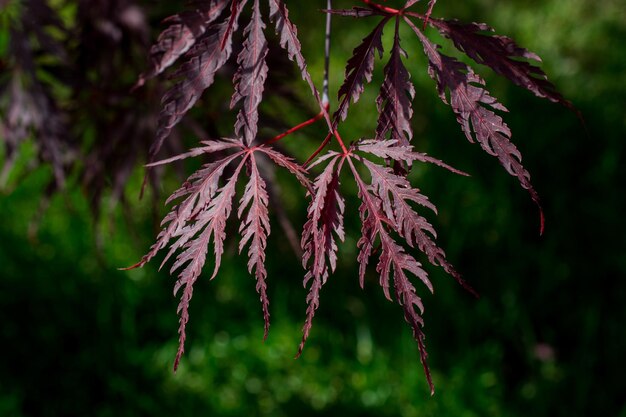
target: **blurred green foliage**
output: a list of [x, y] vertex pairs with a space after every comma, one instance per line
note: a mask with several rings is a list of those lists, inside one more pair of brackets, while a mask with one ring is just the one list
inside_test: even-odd
[[[411, 178], [438, 206], [440, 215], [432, 218], [449, 258], [482, 295], [475, 301], [440, 270], [428, 266], [436, 288], [434, 297], [420, 287], [426, 306], [426, 334], [437, 393], [429, 397], [415, 346], [399, 307], [385, 300], [372, 274], [361, 292], [356, 275], [355, 246], [358, 230], [355, 195], [350, 196], [347, 209], [348, 239], [341, 249], [340, 268], [324, 288], [312, 335], [301, 359], [294, 360], [305, 308], [301, 266], [284, 240], [276, 221], [267, 249], [272, 322], [268, 342], [262, 343], [262, 317], [253, 282], [231, 239], [224, 268], [214, 281], [199, 280], [193, 298], [186, 356], [177, 375], [170, 371], [177, 344], [176, 299], [171, 296], [173, 280], [155, 264], [129, 273], [116, 270], [138, 260], [155, 235], [148, 200], [133, 202], [131, 214], [113, 208], [94, 226], [85, 196], [69, 186], [65, 195], [55, 195], [42, 217], [39, 213], [40, 200], [51, 173], [46, 167], [37, 168], [0, 198], [0, 416], [260, 416], [325, 415], [362, 416], [626, 416], [622, 374], [626, 367], [626, 244], [625, 154], [626, 112], [626, 9], [619, 0], [470, 1], [454, 2], [440, 0], [434, 15], [487, 22], [544, 58], [544, 68], [563, 94], [583, 112], [589, 135], [570, 111], [536, 98], [479, 67], [492, 91], [511, 110], [506, 119], [544, 203], [547, 219], [546, 235], [539, 237], [536, 212], [528, 197], [494, 160], [466, 142], [448, 108], [438, 101], [418, 44], [405, 32], [403, 39], [417, 91], [414, 122], [416, 147], [471, 173], [473, 178], [458, 178], [435, 168], [416, 169]], [[375, 21], [335, 20], [331, 89], [337, 90], [348, 55]], [[323, 16], [291, 2], [293, 20], [298, 24], [313, 75], [320, 81]], [[374, 129], [373, 105], [382, 66], [378, 60], [378, 73], [341, 132], [350, 140], [369, 135]], [[306, 203], [300, 191], [286, 183], [287, 199], [296, 227], [301, 227]], [[311, 149], [323, 134], [323, 125], [288, 139], [284, 146], [295, 151], [306, 138]], [[157, 22], [171, 10], [146, 1], [144, 6]], [[306, 111], [276, 109], [288, 122], [298, 122]], [[128, 195], [139, 189], [142, 172], [138, 166]], [[166, 194], [176, 187], [175, 177], [162, 185]], [[306, 85], [293, 84], [306, 98]]]

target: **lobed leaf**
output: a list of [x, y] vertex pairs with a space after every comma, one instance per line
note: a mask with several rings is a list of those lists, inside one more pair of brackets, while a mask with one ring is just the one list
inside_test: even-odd
[[243, 105], [238, 114], [234, 128], [237, 136], [243, 129], [243, 137], [245, 145], [250, 145], [257, 135], [258, 126], [258, 107], [261, 102], [268, 71], [268, 67], [265, 59], [268, 52], [268, 46], [263, 31], [265, 25], [262, 20], [259, 7], [259, 0], [255, 0], [251, 20], [245, 31], [246, 39], [243, 44], [243, 48], [238, 57], [238, 69], [234, 76], [235, 90], [230, 104], [231, 110], [239, 101], [243, 101]]
[[338, 108], [334, 115], [334, 119], [342, 121], [346, 119], [350, 102], [351, 101], [355, 103], [359, 100], [360, 96], [364, 90], [364, 84], [371, 81], [372, 77], [376, 52], [382, 57], [383, 51], [382, 39], [383, 29], [390, 17], [384, 17], [368, 36], [366, 36], [358, 46], [354, 49], [352, 57], [348, 60], [345, 71], [345, 79], [338, 92], [338, 98], [340, 101]]
[[379, 95], [376, 100], [379, 116], [376, 132], [376, 140], [386, 140], [386, 135], [390, 132], [390, 138], [398, 141], [400, 145], [408, 146], [412, 137], [411, 119], [413, 114], [412, 105], [416, 90], [410, 80], [410, 76], [402, 61], [402, 56], [407, 57], [406, 52], [400, 47], [399, 20], [396, 21], [394, 40], [390, 59], [384, 70], [384, 80]]
[[[485, 83], [471, 68], [455, 59], [442, 54], [438, 51], [438, 47], [425, 37], [422, 33], [409, 19], [405, 18], [422, 43], [429, 62], [429, 74], [436, 82], [440, 97], [445, 103], [450, 105], [463, 131], [470, 142], [477, 141], [486, 152], [497, 158], [510, 175], [517, 177], [523, 188], [527, 189], [532, 199], [540, 207], [541, 225], [543, 231], [543, 218], [538, 195], [530, 181], [530, 175], [521, 162], [521, 154], [510, 140], [511, 131], [501, 117], [496, 114], [493, 110], [507, 111], [508, 110], [487, 92], [483, 87]], [[445, 94], [446, 88], [450, 94], [449, 102]]]
[[188, 51], [189, 58], [172, 76], [180, 80], [166, 92], [162, 100], [163, 106], [159, 116], [159, 123], [156, 140], [150, 150], [150, 159], [154, 158], [160, 149], [164, 140], [168, 137], [172, 129], [196, 102], [204, 91], [213, 84], [216, 72], [226, 63], [232, 52], [232, 34], [237, 28], [237, 22], [241, 11], [247, 0], [241, 0], [231, 16], [230, 20], [209, 28], [207, 34]]
[[[256, 289], [259, 294], [262, 305], [264, 320], [264, 339], [267, 338], [270, 324], [269, 303], [266, 284], [267, 272], [264, 265], [266, 256], [267, 237], [270, 233], [270, 227], [268, 211], [268, 203], [269, 199], [264, 180], [261, 176], [255, 158], [250, 157], [250, 178], [239, 204], [238, 217], [241, 221], [239, 229], [241, 236], [239, 250], [240, 254], [248, 243], [250, 243], [248, 251], [248, 273], [255, 272], [256, 284]], [[248, 211], [246, 217], [242, 218], [246, 208]]]
[[197, 8], [168, 17], [164, 22], [171, 24], [159, 36], [156, 43], [150, 48], [150, 66], [148, 70], [140, 75], [135, 87], [140, 87], [148, 80], [160, 74], [173, 64], [177, 59], [188, 51], [204, 34], [211, 23], [219, 17], [229, 2], [229, 0], [211, 0], [197, 3]]
[[186, 337], [186, 328], [189, 318], [188, 308], [193, 292], [193, 286], [202, 271], [209, 245], [213, 239], [215, 262], [214, 271], [211, 279], [215, 277], [219, 269], [224, 248], [225, 231], [226, 221], [230, 215], [232, 207], [232, 200], [235, 194], [235, 185], [246, 158], [243, 158], [226, 184], [214, 194], [214, 196], [192, 222], [180, 230], [177, 234], [185, 244], [179, 245], [184, 249], [177, 257], [175, 262], [171, 268], [170, 273], [182, 268], [174, 288], [174, 294], [184, 287], [178, 309], [180, 317], [179, 334], [179, 346], [173, 368], [176, 370], [184, 351], [184, 345]]
[[313, 280], [307, 298], [307, 314], [303, 331], [303, 336], [298, 352], [300, 356], [312, 325], [312, 321], [319, 302], [319, 292], [331, 272], [335, 270], [337, 262], [337, 245], [334, 234], [342, 241], [345, 237], [343, 223], [345, 204], [343, 197], [339, 193], [339, 172], [343, 163], [340, 159], [341, 155], [336, 154], [331, 157], [326, 167], [316, 179], [313, 185], [312, 198], [307, 211], [308, 219], [304, 226], [301, 243], [303, 254], [302, 263], [307, 272], [304, 279], [304, 285]]
[[452, 40], [457, 49], [463, 52], [479, 64], [487, 65], [497, 73], [505, 77], [517, 85], [526, 89], [538, 97], [547, 99], [553, 102], [562, 104], [569, 108], [573, 108], [572, 104], [563, 98], [561, 94], [557, 92], [554, 85], [548, 81], [547, 76], [541, 68], [525, 60], [541, 61], [538, 55], [517, 45], [515, 41], [509, 37], [496, 35], [488, 35], [484, 33], [494, 31], [491, 27], [483, 23], [471, 23], [467, 24], [454, 20], [432, 19], [430, 24], [438, 29], [442, 35]]
[[360, 249], [359, 260], [363, 271], [372, 251], [373, 243], [377, 237], [380, 241], [381, 250], [376, 270], [380, 277], [380, 284], [387, 298], [391, 300], [389, 289], [389, 283], [392, 278], [397, 302], [402, 306], [405, 318], [412, 329], [414, 337], [418, 343], [422, 365], [432, 394], [435, 391], [427, 361], [427, 356], [422, 328], [424, 324], [421, 315], [423, 311], [423, 305], [406, 273], [408, 272], [419, 278], [432, 291], [432, 285], [429, 280], [426, 272], [419, 263], [398, 244], [392, 238], [387, 231], [387, 226], [394, 227], [394, 220], [388, 218], [384, 206], [386, 197], [382, 197], [377, 194], [377, 185], [367, 186], [360, 177], [351, 160], [348, 160], [357, 183], [359, 195], [362, 203], [359, 209], [363, 227], [363, 234], [357, 245]]

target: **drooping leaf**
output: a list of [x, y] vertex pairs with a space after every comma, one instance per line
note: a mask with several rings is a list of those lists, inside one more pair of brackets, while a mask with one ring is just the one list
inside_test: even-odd
[[[391, 278], [393, 282], [396, 300], [403, 308], [405, 319], [412, 329], [413, 335], [417, 342], [424, 371], [432, 394], [435, 391], [427, 361], [427, 356], [422, 328], [424, 324], [421, 315], [423, 311], [423, 305], [407, 275], [408, 272], [419, 278], [432, 291], [432, 286], [425, 271], [419, 262], [405, 251], [401, 245], [397, 244], [388, 232], [387, 227], [395, 227], [394, 220], [388, 218], [383, 207], [385, 203], [377, 193], [377, 186], [369, 186], [364, 183], [350, 159], [348, 160], [358, 186], [359, 197], [362, 203], [359, 209], [363, 227], [363, 234], [357, 245], [360, 250], [358, 258], [362, 269], [371, 255], [373, 244], [377, 237], [380, 242], [380, 255], [376, 270], [379, 275], [380, 283], [387, 298], [391, 300], [389, 290]], [[394, 175], [390, 170], [389, 174]]]
[[160, 74], [175, 62], [178, 58], [184, 54], [200, 39], [207, 29], [221, 14], [230, 0], [209, 0], [196, 3], [196, 9], [187, 11], [171, 16], [163, 21], [169, 25], [159, 36], [156, 43], [150, 48], [150, 68], [139, 76], [136, 87], [142, 86], [146, 81]]
[[178, 255], [175, 262], [171, 268], [170, 274], [181, 268], [174, 289], [174, 294], [184, 287], [178, 309], [180, 317], [179, 334], [179, 346], [174, 365], [175, 371], [184, 352], [184, 345], [186, 338], [186, 328], [189, 318], [188, 310], [193, 291], [193, 287], [204, 266], [209, 245], [213, 239], [215, 262], [214, 270], [212, 278], [217, 274], [224, 248], [225, 231], [226, 221], [230, 215], [232, 207], [232, 200], [235, 194], [237, 178], [245, 162], [245, 157], [239, 164], [231, 177], [225, 185], [214, 193], [214, 197], [207, 204], [197, 215], [193, 221], [178, 232], [181, 237], [178, 239], [186, 242], [182, 246], [184, 250]]
[[455, 46], [479, 64], [487, 65], [497, 73], [505, 77], [517, 85], [528, 90], [538, 97], [545, 98], [553, 102], [559, 103], [569, 108], [573, 107], [571, 103], [563, 98], [561, 94], [557, 92], [555, 86], [549, 81], [544, 71], [536, 65], [532, 64], [526, 60], [542, 61], [538, 55], [517, 45], [514, 40], [506, 36], [492, 35], [485, 34], [485, 32], [494, 32], [493, 28], [483, 23], [471, 23], [467, 24], [454, 20], [431, 19], [430, 23], [440, 31], [442, 35], [452, 40]]
[[[481, 77], [474, 73], [471, 68], [455, 59], [442, 54], [438, 51], [438, 47], [429, 40], [409, 19], [405, 18], [421, 41], [429, 61], [429, 73], [436, 82], [440, 98], [452, 108], [461, 127], [467, 138], [471, 142], [477, 141], [486, 152], [497, 158], [510, 175], [517, 177], [523, 188], [527, 189], [533, 201], [540, 207], [539, 197], [530, 181], [530, 175], [521, 162], [521, 153], [510, 140], [511, 132], [509, 128], [502, 118], [493, 111], [497, 110], [506, 112], [508, 110], [487, 92], [483, 87], [485, 83]], [[541, 222], [541, 231], [543, 228], [543, 215], [540, 208]], [[449, 103], [446, 95], [446, 89], [450, 95]]]
[[383, 51], [382, 39], [383, 29], [389, 18], [385, 17], [374, 29], [353, 51], [353, 55], [347, 62], [345, 73], [345, 79], [338, 92], [338, 98], [340, 101], [338, 108], [334, 115], [335, 119], [342, 121], [346, 119], [350, 102], [357, 102], [364, 89], [365, 82], [370, 82], [372, 77], [376, 52], [382, 57]]
[[163, 106], [159, 116], [159, 124], [156, 140], [150, 151], [150, 159], [154, 158], [160, 149], [164, 140], [168, 137], [173, 127], [178, 124], [187, 111], [194, 105], [206, 88], [213, 84], [216, 72], [226, 63], [232, 52], [232, 34], [237, 28], [237, 21], [240, 13], [247, 0], [241, 0], [231, 20], [215, 25], [209, 28], [206, 35], [190, 49], [187, 55], [191, 57], [172, 75], [179, 81], [167, 91], [162, 100]]
[[[256, 289], [259, 294], [262, 305], [265, 326], [263, 339], [267, 338], [270, 324], [269, 301], [267, 294], [265, 259], [266, 255], [267, 237], [270, 233], [270, 226], [268, 212], [268, 203], [269, 199], [264, 180], [261, 176], [255, 158], [250, 157], [250, 178], [240, 202], [238, 212], [238, 217], [241, 221], [239, 231], [242, 235], [239, 245], [239, 252], [242, 252], [246, 245], [250, 243], [248, 251], [248, 273], [254, 272], [256, 280]], [[247, 213], [244, 219], [243, 216], [247, 208]]]
[[250, 145], [256, 136], [258, 128], [258, 107], [261, 102], [268, 71], [268, 67], [265, 60], [268, 50], [267, 42], [263, 32], [265, 25], [262, 20], [259, 8], [259, 0], [255, 0], [251, 20], [245, 31], [247, 37], [238, 58], [239, 67], [234, 77], [235, 91], [230, 104], [231, 110], [239, 101], [243, 101], [243, 105], [238, 114], [235, 126], [235, 134], [237, 135], [243, 130], [244, 143]]
[[301, 44], [298, 38], [298, 33], [296, 27], [289, 18], [289, 12], [283, 0], [268, 0], [270, 7], [270, 19], [275, 25], [276, 31], [279, 37], [280, 46], [286, 51], [288, 56], [291, 61], [295, 61], [300, 71], [302, 77], [308, 84], [314, 97], [326, 119], [327, 123], [331, 123], [327, 114], [326, 108], [314, 84], [308, 69], [304, 56], [302, 55]]
[[399, 19], [397, 19], [392, 50], [390, 59], [384, 70], [385, 77], [379, 94], [376, 100], [379, 116], [376, 132], [376, 140], [382, 140], [386, 138], [387, 133], [390, 133], [390, 138], [398, 141], [400, 145], [409, 145], [412, 135], [411, 120], [413, 112], [412, 107], [412, 101], [415, 95], [415, 89], [410, 80], [410, 76], [402, 61], [402, 57], [407, 57], [406, 52], [400, 47], [399, 24]]
[[302, 263], [307, 272], [304, 279], [304, 287], [311, 281], [307, 302], [308, 305], [302, 340], [299, 349], [298, 356], [302, 351], [312, 325], [312, 321], [319, 302], [319, 292], [326, 281], [330, 273], [335, 271], [337, 263], [337, 243], [334, 234], [343, 242], [345, 236], [343, 225], [343, 220], [345, 204], [343, 198], [339, 193], [339, 173], [343, 162], [338, 154], [332, 156], [326, 167], [314, 182], [312, 198], [307, 211], [308, 219], [304, 226], [301, 243], [303, 252]]
[[[240, 223], [241, 240], [239, 246], [240, 253], [248, 245], [248, 271], [254, 274], [257, 283], [256, 288], [261, 300], [265, 325], [265, 338], [269, 329], [269, 301], [266, 284], [265, 251], [270, 230], [268, 207], [269, 199], [266, 182], [259, 169], [256, 155], [263, 154], [280, 166], [284, 167], [297, 177], [308, 190], [310, 185], [303, 168], [285, 155], [265, 146], [249, 148], [236, 139], [224, 138], [219, 140], [203, 141], [203, 146], [173, 158], [150, 164], [154, 166], [200, 154], [234, 150], [232, 154], [205, 165], [189, 177], [185, 183], [167, 199], [167, 203], [183, 198], [182, 202], [172, 208], [162, 222], [163, 228], [154, 244], [140, 262], [127, 269], [143, 266], [162, 250], [168, 248], [161, 267], [173, 256], [177, 254], [169, 273], [179, 271], [174, 293], [185, 287], [179, 307], [180, 319], [180, 344], [175, 363], [176, 368], [184, 351], [185, 329], [188, 319], [188, 307], [194, 284], [204, 267], [209, 246], [213, 246], [214, 267], [211, 280], [218, 274], [224, 249], [225, 231], [226, 222], [230, 215], [238, 177], [243, 168], [247, 167], [249, 179], [242, 195], [237, 213]], [[229, 166], [236, 161], [237, 165], [225, 185], [220, 187], [220, 181]]]

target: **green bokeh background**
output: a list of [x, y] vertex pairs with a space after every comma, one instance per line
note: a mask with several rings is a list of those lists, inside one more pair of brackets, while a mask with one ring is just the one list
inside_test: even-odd
[[[294, 360], [306, 307], [301, 268], [276, 222], [267, 248], [272, 324], [268, 340], [263, 344], [262, 317], [252, 278], [246, 273], [244, 257], [236, 255], [236, 240], [229, 240], [222, 270], [214, 282], [203, 276], [194, 289], [186, 355], [177, 374], [170, 371], [177, 344], [176, 300], [171, 293], [173, 280], [155, 264], [126, 273], [116, 269], [136, 262], [155, 236], [148, 200], [133, 202], [130, 216], [112, 208], [94, 228], [85, 196], [70, 185], [66, 193], [54, 196], [46, 213], [36, 221], [44, 187], [52, 172], [46, 166], [37, 169], [0, 197], [0, 416], [335, 416], [626, 416], [624, 373], [626, 369], [626, 201], [624, 197], [626, 112], [626, 9], [620, 0], [438, 1], [434, 15], [487, 22], [541, 56], [550, 78], [584, 115], [589, 135], [571, 111], [537, 98], [478, 66], [494, 95], [511, 110], [505, 118], [543, 200], [547, 230], [540, 238], [536, 211], [526, 192], [490, 157], [464, 139], [450, 110], [438, 100], [418, 44], [406, 30], [402, 33], [416, 90], [414, 126], [416, 147], [472, 174], [472, 178], [460, 178], [435, 168], [416, 167], [410, 178], [439, 207], [439, 216], [430, 216], [449, 259], [482, 296], [475, 301], [438, 268], [427, 266], [435, 286], [434, 296], [417, 287], [424, 300], [427, 341], [437, 393], [430, 398], [414, 343], [399, 306], [386, 301], [372, 271], [363, 290], [358, 287], [355, 243], [358, 236], [357, 202], [349, 176], [343, 179], [348, 200], [347, 215], [348, 238], [341, 248], [340, 267], [321, 292], [321, 305], [303, 357]], [[298, 25], [312, 74], [320, 81], [323, 16], [291, 0], [292, 18]], [[376, 20], [336, 19], [331, 88], [337, 91], [348, 54]], [[351, 140], [370, 135], [375, 127], [374, 103], [383, 62], [378, 61], [376, 77], [342, 129], [343, 136]], [[287, 207], [297, 228], [302, 225], [306, 201], [302, 192], [286, 180]], [[315, 126], [287, 140], [284, 145], [296, 153], [304, 141], [313, 150], [324, 126]], [[274, 111], [293, 124], [308, 116], [306, 110], [278, 108]], [[167, 12], [154, 1], [142, 3], [156, 24]], [[139, 166], [127, 195], [135, 196], [139, 187], [142, 173]], [[165, 194], [174, 190], [177, 179], [172, 177], [161, 186]], [[293, 86], [306, 98], [306, 86], [294, 80]], [[25, 147], [23, 165], [32, 151]]]

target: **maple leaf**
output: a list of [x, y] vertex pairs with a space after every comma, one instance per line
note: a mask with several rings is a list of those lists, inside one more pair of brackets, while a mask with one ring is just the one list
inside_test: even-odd
[[279, 44], [287, 53], [289, 59], [296, 62], [302, 77], [308, 84], [315, 99], [319, 106], [330, 128], [331, 122], [327, 113], [326, 106], [323, 102], [316, 88], [309, 72], [307, 66], [304, 56], [303, 56], [296, 26], [289, 20], [289, 12], [285, 4], [282, 0], [269, 0], [270, 10], [270, 21], [274, 22], [277, 34], [279, 35]]
[[156, 43], [150, 49], [150, 68], [140, 75], [135, 88], [142, 86], [146, 81], [162, 73], [192, 47], [204, 34], [211, 23], [219, 17], [230, 0], [212, 0], [197, 3], [198, 8], [170, 16], [163, 22], [170, 24], [159, 36]]
[[[270, 233], [270, 226], [268, 212], [268, 195], [265, 182], [259, 172], [256, 160], [253, 156], [250, 160], [250, 179], [239, 204], [238, 218], [242, 220], [239, 230], [242, 236], [239, 245], [239, 252], [242, 252], [249, 241], [251, 243], [248, 252], [248, 270], [251, 274], [254, 268], [257, 282], [256, 289], [259, 294], [262, 305], [265, 326], [264, 333], [264, 339], [268, 337], [269, 325], [269, 303], [266, 284], [267, 272], [264, 265], [266, 255], [267, 237]], [[249, 209], [246, 218], [242, 219], [245, 209]]]
[[230, 104], [231, 110], [239, 101], [243, 100], [243, 105], [237, 116], [237, 120], [235, 124], [235, 134], [238, 135], [243, 128], [244, 144], [250, 145], [257, 135], [258, 113], [258, 107], [262, 99], [265, 81], [267, 77], [268, 69], [265, 59], [268, 52], [268, 47], [263, 31], [265, 26], [261, 18], [259, 7], [259, 0], [255, 0], [251, 21], [245, 30], [247, 37], [238, 58], [239, 67], [234, 77], [235, 91]]
[[505, 77], [517, 85], [528, 90], [538, 97], [547, 99], [553, 102], [559, 103], [571, 109], [573, 108], [572, 104], [563, 98], [561, 94], [557, 92], [554, 85], [548, 81], [547, 76], [543, 70], [525, 60], [542, 61], [538, 55], [517, 45], [515, 41], [508, 37], [496, 35], [487, 35], [483, 32], [494, 32], [493, 28], [483, 23], [462, 23], [456, 20], [431, 19], [430, 24], [438, 29], [442, 35], [452, 40], [455, 46], [479, 64], [483, 64], [488, 66], [497, 73]]
[[383, 18], [370, 34], [364, 38], [360, 44], [354, 49], [352, 57], [348, 60], [345, 71], [345, 79], [338, 92], [338, 98], [340, 102], [334, 116], [336, 120], [345, 120], [347, 116], [350, 101], [356, 103], [364, 90], [364, 83], [371, 81], [372, 77], [376, 52], [382, 57], [383, 51], [382, 39], [383, 29], [389, 18]]
[[166, 92], [162, 100], [163, 106], [159, 116], [159, 123], [156, 140], [150, 150], [150, 159], [154, 158], [160, 149], [164, 140], [168, 137], [172, 129], [198, 100], [205, 89], [213, 84], [216, 72], [226, 63], [232, 52], [232, 33], [237, 27], [238, 17], [247, 0], [242, 0], [234, 10], [230, 20], [212, 26], [207, 30], [207, 34], [188, 51], [190, 58], [171, 76], [180, 80]]
[[[538, 195], [530, 181], [530, 175], [521, 162], [521, 153], [510, 140], [511, 131], [502, 118], [492, 110], [497, 110], [507, 112], [506, 108], [487, 92], [483, 87], [485, 83], [481, 77], [474, 73], [471, 68], [455, 59], [442, 54], [438, 50], [438, 46], [432, 43], [406, 16], [405, 21], [410, 25], [422, 43], [429, 62], [429, 74], [436, 81], [439, 95], [444, 103], [449, 104], [456, 115], [457, 120], [470, 143], [477, 141], [486, 152], [497, 158], [510, 175], [517, 177], [522, 187], [527, 189], [532, 199], [540, 209], [540, 231], [543, 231], [543, 216]], [[446, 97], [446, 88], [450, 94], [450, 101]]]
[[382, 141], [369, 139], [371, 140], [361, 140], [354, 145], [354, 149], [361, 151], [386, 159], [410, 163], [416, 161], [433, 164], [446, 169], [454, 173], [465, 176], [470, 176], [465, 172], [457, 169], [447, 164], [440, 160], [427, 155], [427, 154], [414, 151], [412, 146], [408, 145], [399, 145], [397, 139], [391, 139]]
[[[167, 199], [166, 204], [183, 198], [178, 205], [174, 206], [162, 221], [163, 228], [147, 254], [136, 264], [127, 269], [142, 267], [167, 246], [168, 250], [162, 262], [161, 267], [176, 253], [176, 258], [170, 270], [171, 274], [179, 271], [174, 293], [184, 288], [178, 310], [180, 317], [179, 336], [179, 347], [174, 366], [176, 370], [183, 352], [186, 335], [185, 330], [189, 319], [188, 310], [193, 291], [193, 286], [204, 267], [209, 246], [213, 246], [214, 267], [211, 279], [215, 278], [220, 268], [226, 234], [226, 223], [232, 211], [232, 201], [236, 192], [236, 184], [243, 167], [248, 166], [249, 179], [240, 200], [237, 215], [241, 222], [239, 229], [241, 236], [239, 247], [241, 253], [248, 244], [248, 271], [255, 276], [257, 291], [260, 297], [265, 325], [264, 339], [269, 332], [269, 299], [267, 295], [267, 272], [265, 265], [267, 239], [271, 230], [269, 221], [267, 185], [258, 168], [256, 154], [264, 154], [278, 165], [284, 167], [297, 177], [306, 188], [311, 188], [304, 169], [290, 158], [274, 150], [264, 146], [249, 148], [239, 139], [224, 138], [219, 140], [203, 141], [201, 146], [181, 155], [151, 164], [150, 166], [161, 165], [185, 158], [227, 150], [235, 150], [232, 154], [204, 165], [188, 178], [186, 182]], [[227, 167], [236, 161], [236, 167], [224, 186], [220, 186], [220, 181]]]
[[[189, 319], [188, 310], [193, 291], [193, 286], [203, 269], [209, 244], [213, 237], [215, 261], [214, 271], [211, 279], [215, 277], [219, 269], [224, 248], [223, 244], [225, 237], [225, 227], [232, 208], [232, 202], [235, 192], [235, 185], [239, 174], [245, 162], [244, 158], [224, 187], [218, 190], [205, 208], [197, 214], [193, 223], [182, 228], [179, 233], [184, 244], [176, 244], [184, 249], [177, 257], [175, 262], [171, 268], [170, 273], [182, 268], [174, 288], [175, 296], [180, 289], [184, 287], [178, 309], [180, 317], [179, 336], [179, 346], [174, 365], [175, 371], [184, 352], [184, 345], [186, 338], [186, 325]], [[188, 239], [197, 233], [199, 233], [196, 238]]]
[[343, 225], [343, 220], [345, 205], [343, 197], [339, 193], [339, 173], [344, 160], [339, 162], [341, 155], [334, 152], [331, 152], [319, 160], [330, 159], [326, 167], [316, 179], [313, 185], [312, 198], [307, 211], [308, 219], [303, 228], [301, 244], [303, 252], [302, 263], [307, 272], [303, 284], [306, 288], [307, 284], [312, 281], [306, 300], [308, 304], [305, 323], [303, 329], [303, 337], [298, 350], [298, 356], [301, 354], [310, 331], [314, 315], [319, 303], [319, 292], [326, 281], [330, 273], [336, 269], [338, 248], [333, 233], [343, 242], [345, 235]]
[[[398, 227], [393, 218], [388, 217], [384, 206], [389, 198], [380, 195], [380, 185], [377, 171], [372, 172], [373, 185], [369, 186], [364, 183], [349, 157], [348, 162], [356, 180], [360, 199], [362, 203], [359, 209], [362, 223], [362, 235], [357, 244], [360, 250], [358, 257], [360, 265], [361, 284], [363, 284], [363, 275], [376, 238], [380, 240], [381, 250], [376, 270], [380, 278], [380, 284], [387, 299], [391, 300], [389, 289], [389, 283], [392, 278], [396, 300], [403, 308], [405, 319], [412, 329], [413, 335], [418, 344], [422, 364], [432, 395], [435, 391], [427, 361], [427, 355], [425, 345], [425, 338], [422, 328], [424, 324], [421, 315], [423, 311], [423, 305], [407, 275], [408, 272], [419, 278], [432, 293], [433, 288], [426, 272], [418, 261], [404, 250], [401, 245], [397, 244], [387, 231], [387, 227]], [[381, 167], [386, 172], [385, 177], [389, 180], [393, 177], [400, 179], [390, 169]]]
[[376, 100], [379, 116], [378, 125], [376, 131], [376, 140], [382, 140], [386, 138], [386, 134], [390, 131], [390, 138], [399, 140], [401, 145], [408, 145], [412, 137], [412, 130], [410, 122], [413, 112], [411, 103], [415, 95], [415, 89], [410, 80], [410, 76], [402, 61], [402, 57], [407, 57], [406, 52], [400, 47], [399, 24], [399, 19], [396, 19], [394, 41], [390, 59], [384, 70], [385, 77], [379, 95]]
[[[435, 266], [440, 266], [464, 288], [478, 298], [478, 293], [466, 282], [447, 259], [444, 250], [433, 241], [437, 236], [435, 229], [425, 218], [421, 216], [410, 206], [409, 202], [414, 202], [437, 213], [436, 207], [417, 189], [413, 188], [405, 177], [394, 173], [392, 169], [378, 165], [364, 158], [360, 158], [361, 162], [368, 168], [372, 178], [372, 187], [381, 200], [384, 214], [393, 224], [396, 231], [404, 238], [408, 245], [412, 247], [416, 246], [420, 251], [426, 255], [430, 263]], [[398, 159], [393, 159], [407, 162], [415, 160], [433, 163], [461, 175], [468, 175], [463, 172], [448, 166], [433, 158], [409, 150], [405, 153], [409, 156]], [[378, 154], [390, 158], [396, 153], [387, 151]], [[359, 150], [372, 150], [375, 144], [371, 144], [369, 149], [365, 146], [358, 146]], [[394, 146], [387, 146], [387, 150]]]

